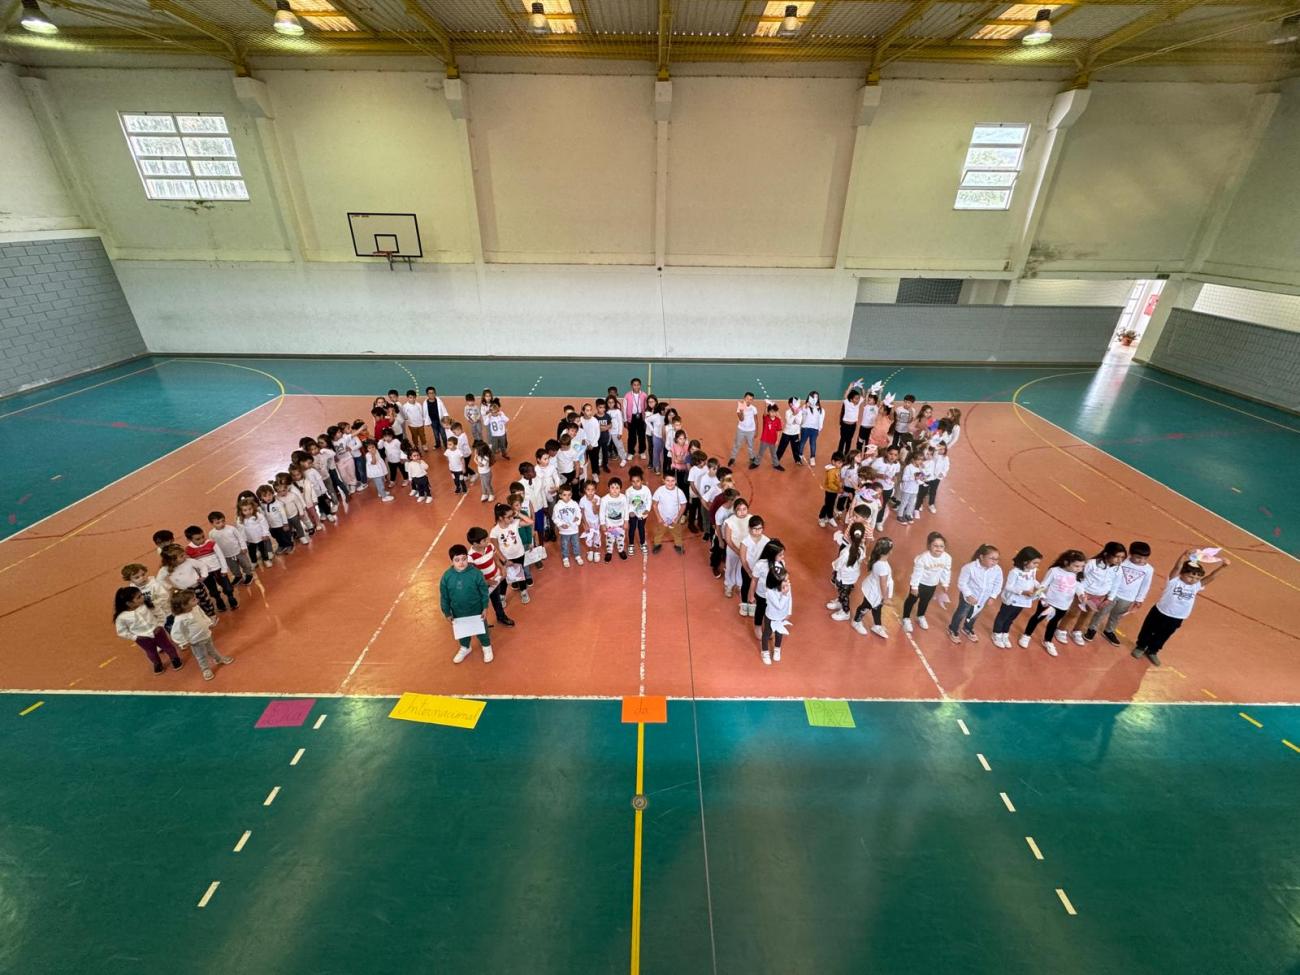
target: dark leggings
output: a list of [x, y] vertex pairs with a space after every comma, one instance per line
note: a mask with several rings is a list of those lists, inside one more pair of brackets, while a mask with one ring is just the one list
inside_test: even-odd
[[864, 615], [869, 610], [872, 616], [874, 625], [882, 625], [882, 612], [883, 604], [879, 606], [871, 606], [865, 598], [854, 613], [854, 622], [860, 622]]
[[857, 429], [857, 423], [846, 423], [841, 420], [837, 452], [847, 456], [852, 446], [855, 433]]
[[1025, 607], [1011, 605], [1003, 603], [1000, 607], [995, 617], [992, 629], [994, 633], [1007, 633], [1015, 619], [1020, 615]]
[[1143, 622], [1136, 641], [1136, 647], [1148, 654], [1156, 654], [1162, 649], [1167, 641], [1181, 625], [1183, 620], [1167, 616], [1153, 606], [1149, 611]]
[[753, 616], [753, 621], [756, 628], [761, 628], [765, 622], [766, 598], [755, 594], [755, 608]]
[[937, 492], [940, 484], [939, 479], [934, 479], [923, 483], [918, 499], [918, 507], [922, 504], [936, 505]]
[[830, 520], [834, 518], [835, 512], [836, 500], [838, 496], [837, 492], [826, 491], [824, 494], [824, 502], [818, 514], [819, 520]]
[[645, 519], [634, 516], [629, 516], [627, 542], [629, 546], [635, 544], [638, 538], [643, 546], [646, 544], [645, 527]]
[[222, 596], [222, 592], [234, 605], [236, 601], [232, 586], [228, 577], [224, 572], [212, 571], [203, 581], [209, 594], [219, 608], [225, 609], [225, 602]]
[[255, 566], [261, 561], [269, 565], [273, 560], [273, 556], [271, 542], [269, 539], [264, 539], [258, 542], [247, 542], [247, 548], [250, 559]]
[[166, 654], [174, 664], [179, 663], [179, 658], [177, 649], [164, 628], [158, 627], [150, 637], [137, 637], [135, 641], [156, 668], [161, 666], [159, 651]]
[[853, 588], [853, 584], [846, 584], [835, 580], [834, 582], [836, 589], [840, 610], [845, 613], [849, 613], [850, 597]]
[[918, 608], [918, 616], [925, 616], [930, 602], [936, 591], [936, 585], [921, 585], [917, 586], [918, 594], [909, 594], [905, 600], [901, 618], [906, 619], [910, 617], [914, 606]]
[[742, 565], [742, 578], [740, 590], [742, 603], [748, 603], [749, 599], [750, 587], [752, 582], [752, 578], [749, 572], [745, 570]]
[[799, 436], [782, 433], [779, 442], [776, 453], [776, 460], [778, 464], [788, 448], [790, 450], [796, 462], [800, 461], [798, 448]]
[[1033, 632], [1037, 626], [1045, 617], [1047, 613], [1052, 613], [1051, 619], [1047, 621], [1044, 637], [1045, 641], [1050, 643], [1054, 636], [1059, 622], [1064, 616], [1067, 611], [1058, 610], [1041, 601], [1026, 627], [1024, 636], [1032, 636]]
[[882, 490], [881, 495], [881, 504], [880, 511], [877, 518], [877, 528], [883, 526], [885, 516], [892, 501], [894, 492], [892, 488]]
[[770, 643], [774, 641], [775, 648], [779, 650], [782, 646], [784, 634], [772, 630], [770, 621], [763, 617], [761, 624], [761, 648], [762, 652], [766, 653], [770, 652]]
[[508, 618], [505, 610], [504, 601], [504, 596], [506, 589], [506, 584], [504, 580], [500, 580], [497, 585], [493, 587], [489, 594], [490, 599], [497, 621], [502, 622]]

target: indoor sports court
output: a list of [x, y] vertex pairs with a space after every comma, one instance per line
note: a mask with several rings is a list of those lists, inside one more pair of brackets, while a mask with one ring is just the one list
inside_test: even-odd
[[1300, 968], [1300, 672], [1295, 619], [1300, 606], [1300, 246], [1300, 8], [1255, 1], [1018, 5], [940, 2], [699, 0], [21, 0], [4, 9], [0, 45], [0, 449], [0, 972], [1013, 972], [1288, 973]]

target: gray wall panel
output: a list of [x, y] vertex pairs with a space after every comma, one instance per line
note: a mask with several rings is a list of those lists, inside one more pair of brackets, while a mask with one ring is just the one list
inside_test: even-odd
[[1051, 363], [1099, 363], [1105, 354], [1122, 309], [1106, 307], [1006, 306], [994, 305], [922, 306], [859, 304], [855, 306], [847, 358], [904, 361]]
[[1175, 308], [1171, 313], [1149, 362], [1153, 366], [1235, 393], [1300, 413], [1300, 334], [1195, 311]]
[[0, 395], [133, 358], [146, 352], [144, 342], [99, 238], [70, 238], [0, 244]]

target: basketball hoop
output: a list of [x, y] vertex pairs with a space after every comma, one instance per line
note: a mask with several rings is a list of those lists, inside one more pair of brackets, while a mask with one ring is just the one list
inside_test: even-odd
[[387, 260], [390, 271], [394, 270], [395, 263], [400, 262], [404, 262], [408, 268], [408, 271], [413, 270], [412, 265], [412, 258], [390, 250], [378, 250], [371, 253], [369, 256], [383, 258]]

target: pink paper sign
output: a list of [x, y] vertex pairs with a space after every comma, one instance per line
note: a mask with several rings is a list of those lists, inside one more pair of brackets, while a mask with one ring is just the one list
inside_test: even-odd
[[274, 700], [269, 703], [256, 723], [254, 728], [291, 727], [299, 727], [304, 723], [316, 703], [316, 699], [299, 699]]

